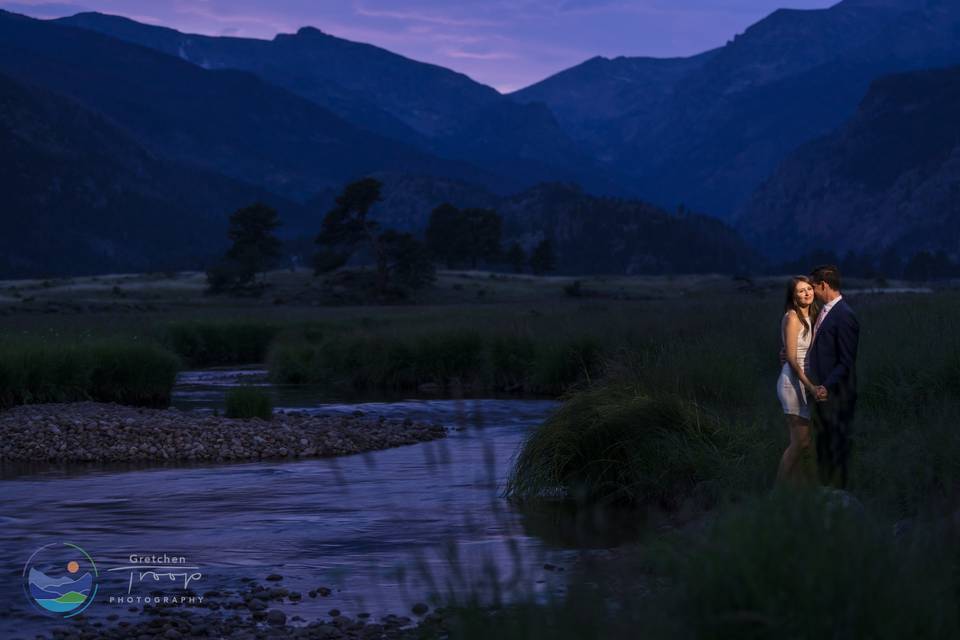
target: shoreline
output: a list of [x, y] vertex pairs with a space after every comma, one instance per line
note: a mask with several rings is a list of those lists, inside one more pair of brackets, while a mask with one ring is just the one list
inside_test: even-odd
[[46, 634], [34, 630], [21, 636], [16, 634], [11, 640], [26, 640], [30, 637], [70, 640], [122, 640], [129, 638], [156, 640], [186, 640], [192, 638], [295, 638], [299, 640], [327, 640], [354, 638], [393, 640], [422, 638], [424, 633], [435, 635], [448, 633], [444, 608], [435, 608], [422, 603], [415, 604], [407, 615], [385, 614], [375, 621], [369, 613], [362, 612], [350, 617], [331, 607], [326, 616], [309, 620], [297, 614], [297, 607], [305, 598], [322, 600], [330, 594], [330, 588], [320, 587], [305, 594], [282, 587], [281, 575], [271, 575], [266, 578], [271, 587], [246, 578], [247, 585], [239, 590], [221, 589], [198, 593], [190, 589], [180, 592], [179, 597], [194, 604], [188, 607], [165, 603], [134, 606], [118, 605], [123, 615], [113, 612], [103, 617], [101, 609], [94, 617], [84, 613], [71, 620], [51, 620], [51, 627]]
[[353, 454], [436, 440], [447, 436], [447, 428], [441, 425], [394, 419], [358, 412], [351, 414], [311, 415], [301, 412], [276, 412], [271, 420], [226, 418], [175, 409], [150, 409], [95, 402], [22, 405], [0, 412], [0, 461], [21, 462], [219, 462], [318, 458]]

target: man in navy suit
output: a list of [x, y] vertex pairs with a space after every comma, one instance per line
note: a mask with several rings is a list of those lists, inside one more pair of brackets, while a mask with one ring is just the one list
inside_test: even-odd
[[814, 327], [813, 340], [805, 360], [808, 376], [815, 385], [816, 411], [819, 423], [816, 440], [818, 466], [827, 484], [845, 488], [848, 480], [848, 466], [852, 444], [851, 429], [857, 396], [855, 367], [859, 338], [859, 323], [852, 310], [841, 294], [839, 269], [832, 264], [815, 268], [810, 275], [816, 298], [823, 304]]

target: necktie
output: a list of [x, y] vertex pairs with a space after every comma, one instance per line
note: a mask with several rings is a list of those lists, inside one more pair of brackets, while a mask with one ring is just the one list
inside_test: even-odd
[[814, 340], [819, 330], [821, 325], [829, 310], [824, 308], [818, 316], [817, 320], [814, 326], [813, 333]]

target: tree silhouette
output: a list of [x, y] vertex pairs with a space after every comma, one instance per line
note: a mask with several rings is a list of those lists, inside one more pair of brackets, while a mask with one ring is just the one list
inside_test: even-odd
[[461, 210], [447, 202], [433, 209], [426, 231], [426, 242], [431, 255], [450, 269], [464, 264], [476, 269], [481, 261], [491, 261], [498, 258], [501, 250], [500, 244], [501, 240], [502, 218], [494, 210], [474, 208]]
[[425, 234], [427, 247], [431, 255], [437, 260], [443, 263], [449, 268], [453, 268], [462, 260], [465, 253], [463, 227], [463, 216], [459, 209], [447, 202], [436, 207], [431, 213]]
[[267, 270], [276, 265], [282, 253], [282, 243], [273, 233], [281, 224], [277, 212], [272, 208], [259, 202], [240, 209], [230, 215], [228, 234], [232, 244], [226, 253], [225, 257], [207, 271], [207, 278], [210, 289], [214, 292], [246, 286], [254, 280], [257, 273], [265, 274]]
[[530, 262], [533, 272], [538, 275], [542, 275], [555, 270], [556, 266], [556, 259], [552, 245], [552, 243], [549, 238], [544, 238], [535, 248], [531, 255]]
[[435, 279], [435, 269], [426, 247], [411, 234], [387, 230], [381, 231], [378, 223], [370, 218], [371, 209], [380, 201], [382, 184], [374, 178], [365, 178], [348, 184], [324, 219], [322, 228], [315, 241], [321, 248], [314, 256], [314, 267], [317, 274], [332, 271], [346, 264], [354, 253], [363, 245], [368, 248], [376, 263], [376, 291], [381, 296], [385, 296], [392, 282], [407, 288], [421, 288]]
[[345, 264], [360, 245], [367, 244], [375, 260], [377, 277], [376, 282], [377, 291], [381, 294], [385, 293], [389, 282], [388, 256], [378, 233], [379, 227], [378, 223], [370, 219], [369, 214], [372, 207], [381, 200], [381, 181], [367, 177], [348, 184], [337, 198], [334, 207], [328, 212], [323, 221], [322, 228], [315, 241], [322, 247], [314, 259], [315, 272], [321, 273], [335, 269]]
[[522, 273], [524, 270], [527, 262], [527, 258], [526, 254], [521, 246], [518, 242], [513, 242], [507, 250], [504, 256], [507, 263], [511, 265], [514, 273]]

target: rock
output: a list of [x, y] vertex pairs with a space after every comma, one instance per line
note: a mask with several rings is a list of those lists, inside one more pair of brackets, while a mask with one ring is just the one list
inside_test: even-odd
[[272, 625], [282, 625], [286, 623], [287, 616], [284, 612], [276, 609], [273, 609], [267, 612], [267, 622]]
[[278, 574], [271, 574], [266, 577], [267, 582], [268, 581], [281, 581], [283, 578], [283, 576]]
[[251, 612], [262, 611], [268, 607], [265, 601], [260, 599], [254, 598], [249, 601], [246, 606]]
[[423, 603], [417, 603], [413, 605], [411, 611], [416, 615], [421, 616], [425, 614], [429, 611], [429, 607]]

